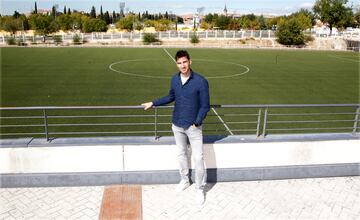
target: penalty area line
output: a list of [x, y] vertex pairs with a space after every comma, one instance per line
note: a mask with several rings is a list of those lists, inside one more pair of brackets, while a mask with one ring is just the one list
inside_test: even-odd
[[211, 108], [212, 110], [219, 119], [223, 124], [227, 131], [232, 135], [234, 135], [232, 131], [230, 129], [226, 124], [224, 121], [216, 111], [214, 108]]
[[163, 49], [167, 54], [174, 62], [175, 64], [176, 62], [176, 61], [166, 49], [167, 48], [163, 48]]

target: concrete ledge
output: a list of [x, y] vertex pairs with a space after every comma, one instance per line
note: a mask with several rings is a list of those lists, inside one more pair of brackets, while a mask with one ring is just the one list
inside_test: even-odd
[[[0, 175], [0, 188], [26, 187], [49, 187], [72, 186], [114, 185], [115, 184], [173, 184], [179, 182], [179, 175], [177, 170], [164, 170], [160, 171], [109, 172], [87, 173], [55, 173], [4, 174]], [[271, 180], [284, 179], [307, 178], [335, 177], [352, 176], [360, 176], [360, 163], [352, 163], [350, 164], [334, 164], [314, 165], [292, 166], [260, 167], [237, 168], [219, 169], [207, 169], [208, 182], [241, 181], [250, 181]], [[194, 179], [193, 174], [191, 179]]]
[[56, 147], [47, 147], [5, 148], [0, 148], [0, 173], [47, 173], [70, 172], [90, 172], [123, 171], [123, 146], [109, 145], [98, 145], [96, 146], [78, 146]]
[[[175, 142], [173, 137], [162, 137], [159, 141], [151, 137], [110, 137], [108, 138], [67, 138], [57, 139], [47, 142], [43, 139], [26, 139], [2, 140], [0, 150], [0, 185], [8, 187], [14, 186], [61, 185], [102, 185], [124, 183], [176, 183], [178, 179]], [[224, 181], [276, 179], [360, 175], [360, 140], [358, 135], [344, 134], [299, 134], [297, 135], [274, 135], [264, 138], [258, 138], [254, 136], [215, 136], [205, 137], [204, 153], [205, 161], [209, 176], [209, 181]]]

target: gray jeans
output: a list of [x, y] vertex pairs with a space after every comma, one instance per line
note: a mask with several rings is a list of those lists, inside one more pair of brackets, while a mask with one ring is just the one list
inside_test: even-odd
[[180, 175], [183, 180], [189, 181], [189, 165], [190, 155], [188, 151], [188, 142], [191, 146], [191, 150], [195, 163], [195, 179], [196, 189], [204, 189], [206, 182], [206, 172], [204, 163], [203, 148], [203, 142], [202, 127], [197, 127], [191, 126], [187, 129], [182, 128], [177, 126], [173, 124], [172, 127], [176, 143], [177, 149], [177, 155], [180, 168]]

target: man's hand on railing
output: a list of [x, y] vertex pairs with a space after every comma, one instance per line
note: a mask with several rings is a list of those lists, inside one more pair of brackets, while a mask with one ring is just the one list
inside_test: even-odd
[[144, 108], [144, 110], [146, 110], [152, 107], [153, 106], [153, 102], [149, 102], [141, 104]]

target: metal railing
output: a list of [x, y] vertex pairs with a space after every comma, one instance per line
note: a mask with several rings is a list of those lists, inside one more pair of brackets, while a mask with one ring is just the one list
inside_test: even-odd
[[[151, 110], [144, 111], [142, 106], [71, 106], [67, 107], [0, 107], [0, 138], [27, 137], [44, 137], [48, 141], [57, 137], [110, 136], [128, 135], [127, 136], [152, 135], [157, 138], [164, 134], [171, 134], [171, 113], [173, 106], [156, 107]], [[270, 134], [302, 133], [306, 132], [317, 133], [321, 132], [334, 133], [351, 133], [355, 136], [359, 130], [359, 124], [360, 104], [302, 104], [282, 105], [212, 105], [203, 126], [205, 135], [236, 135], [251, 134], [264, 138]]]

